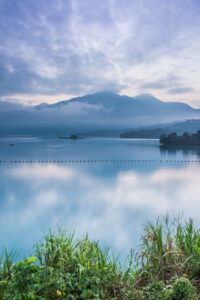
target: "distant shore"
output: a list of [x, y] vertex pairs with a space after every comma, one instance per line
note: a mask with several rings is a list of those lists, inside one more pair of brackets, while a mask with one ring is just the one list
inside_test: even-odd
[[74, 134], [73, 135], [67, 136], [60, 136], [57, 138], [61, 139], [65, 139], [74, 140], [81, 139], [85, 138]]
[[162, 134], [160, 137], [160, 142], [161, 146], [166, 147], [200, 147], [200, 131], [199, 129], [196, 133], [190, 134], [186, 132], [182, 135], [177, 135], [177, 133], [171, 133], [167, 135], [166, 134]]

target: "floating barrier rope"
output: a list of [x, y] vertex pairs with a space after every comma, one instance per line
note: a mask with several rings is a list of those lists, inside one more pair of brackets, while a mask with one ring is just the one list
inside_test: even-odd
[[200, 163], [200, 160], [155, 160], [151, 159], [147, 160], [143, 160], [125, 159], [108, 159], [102, 160], [98, 159], [90, 160], [85, 159], [81, 160], [71, 159], [73, 160], [0, 160], [0, 164], [7, 164], [5, 163], [14, 164], [26, 164], [43, 163], [41, 164], [50, 163], [59, 163], [59, 164], [63, 163], [67, 163], [72, 164], [72, 163], [76, 164], [81, 163], [79, 164], [92, 163]]

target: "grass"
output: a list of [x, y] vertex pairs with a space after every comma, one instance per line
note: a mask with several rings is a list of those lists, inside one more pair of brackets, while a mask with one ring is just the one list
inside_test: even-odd
[[130, 254], [125, 265], [121, 266], [119, 262], [108, 249], [102, 250], [97, 241], [92, 241], [86, 236], [77, 241], [73, 236], [67, 236], [61, 229], [56, 233], [51, 232], [39, 243], [33, 248], [33, 255], [17, 263], [14, 251], [10, 253], [4, 252], [0, 259], [0, 300], [20, 300], [87, 299], [95, 299], [124, 300], [128, 299], [139, 300], [195, 300], [200, 299], [200, 229], [196, 228], [191, 220], [183, 224], [177, 221], [170, 222], [167, 217], [164, 221], [158, 219], [156, 223], [147, 223], [142, 234], [140, 250], [135, 254]]

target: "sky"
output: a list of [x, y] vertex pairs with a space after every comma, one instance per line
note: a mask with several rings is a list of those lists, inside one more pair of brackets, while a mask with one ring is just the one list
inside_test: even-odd
[[0, 0], [0, 100], [15, 101], [26, 104], [35, 104], [43, 102], [53, 103], [62, 100], [103, 90], [109, 90], [122, 94], [133, 96], [142, 93], [149, 93], [165, 101], [183, 101], [195, 107], [200, 107], [200, 0], [103, 0], [99, 1], [91, 0]]

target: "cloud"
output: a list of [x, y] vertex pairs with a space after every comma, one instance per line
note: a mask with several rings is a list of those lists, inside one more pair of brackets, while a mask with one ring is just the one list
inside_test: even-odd
[[154, 84], [154, 89], [158, 96], [160, 91], [170, 99], [170, 92], [164, 90], [165, 83], [159, 85], [159, 80], [172, 74], [185, 80], [180, 80], [181, 88], [188, 88], [184, 91], [196, 100], [199, 90], [198, 82], [199, 74], [198, 62], [200, 57], [199, 27], [200, 23], [199, 17], [200, 7], [198, 1], [189, 0], [171, 0], [166, 2], [158, 0], [147, 2], [146, 0], [136, 1], [103, 0], [97, 3], [90, 0], [79, 1], [75, 0], [58, 0], [54, 1], [46, 0], [41, 0], [40, 3], [27, 0], [22, 2], [6, 1], [0, 0], [0, 16], [1, 20], [0, 33], [0, 86], [1, 96], [17, 97], [22, 100], [29, 96], [39, 100], [42, 95], [56, 97], [62, 93], [67, 98], [71, 95], [78, 95], [103, 89], [112, 89], [133, 95], [140, 91], [142, 86], [148, 85], [149, 77]]
[[194, 89], [189, 87], [176, 87], [178, 88], [174, 88], [168, 89], [168, 93], [173, 94], [180, 94], [189, 93], [194, 91]]
[[[60, 111], [62, 114], [71, 116], [74, 115], [86, 115], [90, 112], [108, 112], [112, 111], [112, 109], [106, 108], [101, 104], [92, 104], [85, 102], [85, 103], [77, 101], [76, 102], [72, 102], [68, 103], [64, 106], [57, 107], [56, 109], [60, 110]], [[50, 110], [52, 109], [51, 107]]]
[[144, 90], [163, 90], [168, 94], [176, 95], [179, 94], [191, 93], [195, 92], [195, 89], [190, 87], [188, 87], [184, 84], [185, 78], [175, 76], [171, 74], [164, 78], [159, 79], [154, 81], [147, 82], [141, 85], [140, 88]]
[[148, 82], [145, 83], [140, 86], [141, 89], [168, 89], [170, 88], [182, 84], [180, 83], [182, 79], [182, 78], [172, 75], [170, 75], [164, 78], [161, 78], [157, 80]]

